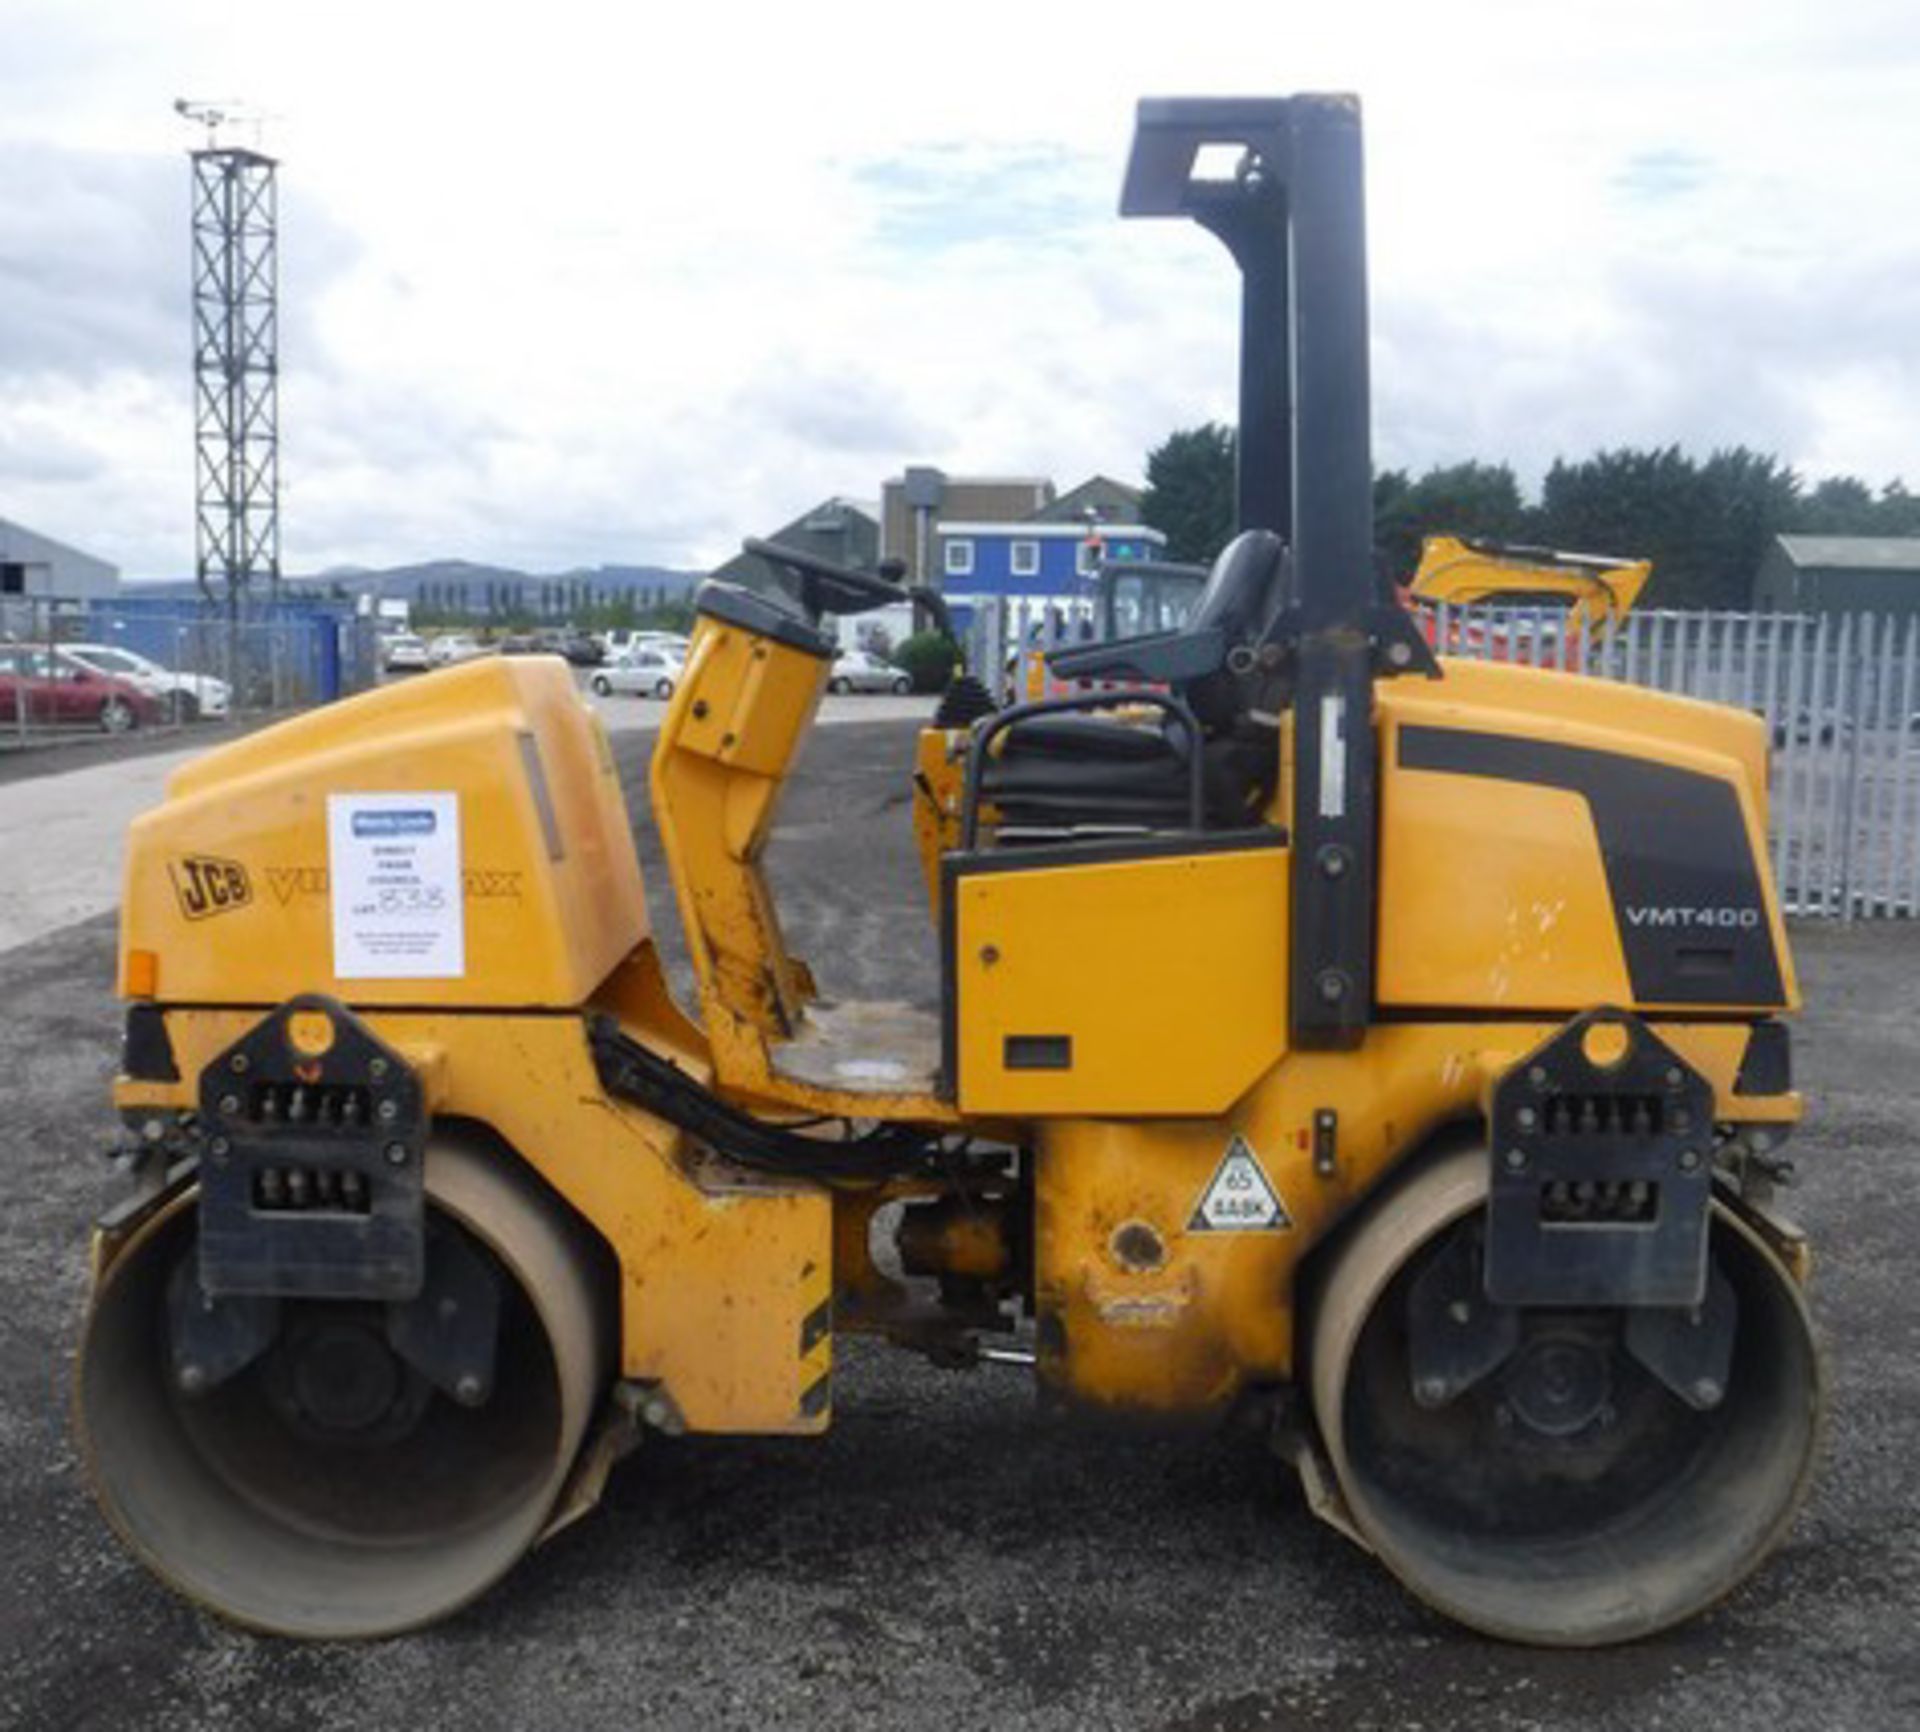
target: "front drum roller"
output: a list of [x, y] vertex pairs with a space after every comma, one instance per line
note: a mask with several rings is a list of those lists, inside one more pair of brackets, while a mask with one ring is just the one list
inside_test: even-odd
[[100, 1504], [123, 1539], [160, 1578], [224, 1617], [256, 1629], [305, 1637], [375, 1637], [422, 1625], [461, 1607], [499, 1578], [540, 1536], [573, 1463], [606, 1379], [612, 1331], [593, 1248], [563, 1211], [497, 1147], [436, 1139], [427, 1156], [426, 1191], [434, 1228], [462, 1233], [495, 1273], [500, 1300], [494, 1387], [482, 1404], [469, 1408], [429, 1388], [385, 1347], [376, 1309], [337, 1302], [283, 1302], [280, 1335], [261, 1359], [215, 1390], [187, 1396], [170, 1373], [167, 1286], [181, 1260], [196, 1257], [196, 1193], [187, 1191], [145, 1222], [104, 1273], [92, 1300], [78, 1365], [76, 1403], [80, 1442]]
[[1738, 1585], [1784, 1535], [1810, 1477], [1822, 1411], [1822, 1370], [1800, 1288], [1760, 1237], [1723, 1203], [1713, 1204], [1709, 1254], [1738, 1301], [1737, 1328], [1724, 1398], [1703, 1411], [1679, 1399], [1623, 1350], [1621, 1311], [1524, 1312], [1518, 1346], [1501, 1369], [1437, 1407], [1416, 1400], [1410, 1350], [1409, 1293], [1437, 1258], [1476, 1244], [1488, 1192], [1485, 1149], [1468, 1149], [1443, 1157], [1383, 1201], [1338, 1251], [1321, 1292], [1311, 1343], [1314, 1413], [1355, 1531], [1416, 1595], [1456, 1620], [1499, 1638], [1550, 1646], [1598, 1646], [1648, 1635], [1699, 1612]]

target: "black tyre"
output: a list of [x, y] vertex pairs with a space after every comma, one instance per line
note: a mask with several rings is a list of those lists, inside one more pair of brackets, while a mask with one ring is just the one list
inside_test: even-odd
[[611, 697], [613, 689], [610, 680], [604, 675], [595, 675], [590, 681], [591, 689], [598, 695], [602, 697]]
[[828, 688], [830, 692], [839, 695], [845, 695], [850, 693], [852, 689], [851, 682], [843, 677], [836, 677], [829, 680]]
[[664, 677], [657, 681], [654, 687], [654, 697], [664, 700], [670, 699], [674, 690], [674, 685], [671, 679]]
[[912, 690], [912, 681], [908, 676], [902, 675], [894, 680], [891, 688], [893, 693], [900, 696], [909, 695]]

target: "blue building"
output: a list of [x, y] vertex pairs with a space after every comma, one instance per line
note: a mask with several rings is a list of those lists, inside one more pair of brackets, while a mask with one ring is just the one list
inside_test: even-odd
[[1093, 571], [1102, 562], [1165, 558], [1166, 538], [1159, 530], [1136, 523], [1077, 523], [1031, 520], [1013, 522], [940, 521], [936, 526], [938, 584], [948, 601], [966, 608], [988, 598], [1013, 598], [1046, 601], [1091, 597]]

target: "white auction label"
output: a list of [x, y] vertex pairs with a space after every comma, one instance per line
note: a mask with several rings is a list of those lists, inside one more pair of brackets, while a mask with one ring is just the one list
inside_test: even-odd
[[450, 792], [414, 793], [343, 793], [328, 796], [329, 863], [335, 976], [341, 979], [427, 979], [460, 977], [465, 973], [462, 874], [458, 796]]

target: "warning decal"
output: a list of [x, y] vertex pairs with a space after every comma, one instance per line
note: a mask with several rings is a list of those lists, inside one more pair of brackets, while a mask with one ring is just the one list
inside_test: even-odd
[[1201, 1197], [1188, 1224], [1187, 1231], [1283, 1231], [1292, 1228], [1292, 1220], [1249, 1145], [1240, 1134], [1233, 1135], [1220, 1164]]

